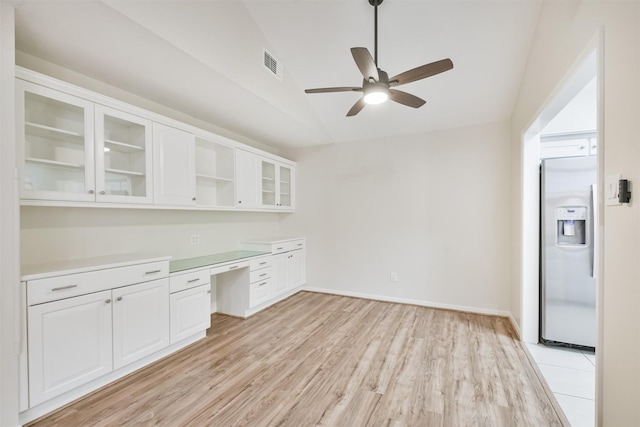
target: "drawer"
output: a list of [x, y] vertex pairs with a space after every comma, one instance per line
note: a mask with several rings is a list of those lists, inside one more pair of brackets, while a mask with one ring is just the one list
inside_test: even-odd
[[296, 240], [279, 243], [271, 244], [271, 250], [273, 254], [288, 252], [293, 250], [300, 249], [304, 249], [304, 239], [299, 239], [301, 240]]
[[304, 249], [305, 245], [305, 238], [300, 238], [296, 239], [282, 241], [278, 242], [248, 242], [242, 243], [242, 248], [248, 250], [265, 251], [270, 252], [274, 254], [282, 253], [298, 249]]
[[172, 293], [184, 290], [203, 285], [210, 285], [210, 269], [205, 270], [177, 275], [172, 275], [170, 278], [170, 293]]
[[107, 269], [34, 280], [27, 282], [27, 302], [28, 306], [67, 298], [144, 282], [166, 277], [169, 275], [169, 261], [160, 261], [159, 262], [147, 263], [123, 267]]
[[250, 285], [250, 308], [254, 307], [268, 300], [270, 296], [269, 291], [271, 284], [272, 279], [269, 278], [263, 281], [260, 281]]
[[211, 268], [209, 271], [211, 276], [236, 270], [247, 267], [249, 267], [250, 263], [249, 261], [241, 261], [235, 263], [223, 265], [223, 266]]
[[252, 271], [264, 268], [269, 267], [272, 265], [272, 261], [270, 256], [266, 256], [268, 257], [262, 257], [251, 261], [250, 264], [250, 270]]
[[272, 267], [267, 267], [262, 269], [253, 271], [250, 272], [250, 283], [258, 282], [259, 281], [273, 277], [272, 276]]

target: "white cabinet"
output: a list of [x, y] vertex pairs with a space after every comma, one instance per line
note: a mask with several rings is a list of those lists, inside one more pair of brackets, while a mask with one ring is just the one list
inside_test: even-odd
[[70, 201], [95, 201], [94, 144], [94, 103], [22, 80], [16, 80], [17, 122], [16, 138], [20, 161], [20, 198], [29, 199]]
[[294, 210], [294, 170], [292, 166], [265, 159], [260, 160], [260, 201], [262, 207], [283, 210]]
[[184, 339], [192, 336], [207, 329], [211, 326], [211, 287], [209, 270], [198, 271], [198, 272], [175, 275], [170, 277], [170, 336], [171, 344], [174, 344]]
[[95, 105], [96, 189], [96, 201], [100, 202], [139, 203], [149, 203], [153, 202], [152, 193], [152, 157], [151, 153], [152, 129], [151, 121], [120, 111], [100, 105]]
[[17, 80], [18, 136], [21, 161], [21, 197], [27, 199], [132, 203], [152, 203], [150, 174], [151, 168], [151, 122], [142, 118], [28, 82]]
[[236, 149], [235, 157], [236, 165], [236, 190], [237, 192], [236, 207], [240, 209], [256, 209], [259, 205], [258, 199], [259, 189], [258, 172], [259, 166], [259, 159], [256, 154], [240, 149]]
[[156, 204], [184, 206], [196, 204], [196, 192], [195, 185], [196, 181], [195, 160], [195, 136], [184, 131], [160, 124], [153, 123], [153, 153], [154, 175], [154, 199]]
[[597, 155], [597, 136], [595, 131], [592, 132], [581, 132], [573, 134], [541, 135], [540, 140], [540, 159]]
[[272, 266], [272, 270], [270, 286], [269, 299], [275, 299], [297, 289], [306, 283], [306, 259], [305, 250], [306, 242], [304, 238], [290, 238], [288, 239], [269, 238], [265, 239], [243, 242], [241, 246], [246, 250], [262, 251], [271, 253], [270, 261]]
[[197, 137], [195, 146], [196, 200], [196, 205], [201, 207], [220, 208], [231, 208], [236, 205], [235, 186], [235, 171], [234, 148], [202, 137]]
[[109, 290], [28, 307], [28, 343], [29, 391], [30, 405], [34, 406], [108, 373], [112, 370], [112, 326], [111, 291]]
[[167, 278], [145, 283], [123, 287], [113, 290], [113, 339], [114, 369], [118, 369], [126, 365], [143, 358], [169, 345], [169, 282]]
[[128, 261], [122, 266], [97, 266], [89, 268], [75, 266], [70, 270], [60, 270], [52, 273], [27, 275], [24, 279], [27, 287], [27, 348], [29, 399], [29, 407], [32, 408], [138, 361], [169, 346], [169, 299], [168, 258], [161, 260], [157, 258], [135, 263]]

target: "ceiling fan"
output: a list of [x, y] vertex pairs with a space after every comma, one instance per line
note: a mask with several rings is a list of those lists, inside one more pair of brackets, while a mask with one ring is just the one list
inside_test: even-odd
[[375, 61], [366, 47], [354, 47], [350, 49], [355, 62], [363, 76], [363, 82], [361, 87], [336, 87], [312, 89], [306, 89], [304, 93], [322, 93], [351, 91], [356, 92], [363, 92], [363, 96], [356, 102], [348, 112], [346, 116], [353, 116], [357, 114], [368, 104], [380, 104], [388, 99], [413, 108], [420, 108], [426, 101], [414, 95], [391, 88], [426, 78], [453, 69], [453, 63], [449, 58], [426, 64], [404, 72], [389, 78], [388, 74], [378, 67], [377, 18], [377, 8], [384, 0], [367, 0], [375, 8], [374, 17], [374, 43]]

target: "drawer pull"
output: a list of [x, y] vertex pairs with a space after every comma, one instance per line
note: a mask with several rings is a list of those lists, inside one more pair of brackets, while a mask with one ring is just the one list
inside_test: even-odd
[[259, 265], [263, 265], [267, 264], [267, 261], [266, 261], [259, 263]]
[[268, 282], [267, 283], [266, 281], [261, 283], [257, 286], [262, 286], [267, 284]]
[[283, 247], [280, 247], [276, 248], [276, 250], [282, 250], [285, 248]]
[[200, 280], [200, 278], [196, 278], [194, 279], [188, 280], [187, 283], [192, 283], [196, 282]]
[[239, 267], [240, 266], [236, 265], [235, 266], [231, 266], [230, 265], [229, 270], [231, 270], [235, 269]]
[[267, 276], [267, 273], [262, 273], [264, 274], [260, 274], [259, 277]]
[[79, 285], [75, 284], [74, 285], [70, 285], [61, 287], [52, 288], [52, 291], [59, 291], [66, 290], [70, 289], [75, 288]]
[[159, 273], [162, 271], [160, 270], [155, 270], [151, 271], [145, 272], [145, 275], [147, 275]]
[[207, 294], [211, 294], [212, 292], [213, 291], [209, 290], [208, 289]]
[[296, 245], [300, 247], [304, 245], [302, 243], [298, 243], [298, 244]]

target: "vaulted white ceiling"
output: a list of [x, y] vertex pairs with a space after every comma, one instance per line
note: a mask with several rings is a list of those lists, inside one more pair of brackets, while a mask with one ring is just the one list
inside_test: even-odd
[[[391, 75], [447, 57], [453, 61], [455, 69], [400, 88], [428, 101], [422, 108], [415, 109], [391, 102], [366, 108], [355, 117], [344, 116], [359, 97], [359, 93], [304, 94], [304, 88], [361, 85], [362, 78], [348, 49], [360, 45], [374, 52], [373, 8], [367, 0], [179, 0], [162, 1], [24, 0], [16, 5], [16, 44], [18, 50], [88, 76], [274, 147], [295, 147], [407, 135], [509, 119], [514, 106], [541, 5], [539, 0], [385, 0], [379, 7], [379, 66]], [[284, 65], [283, 80], [278, 80], [262, 66], [264, 47]]]

